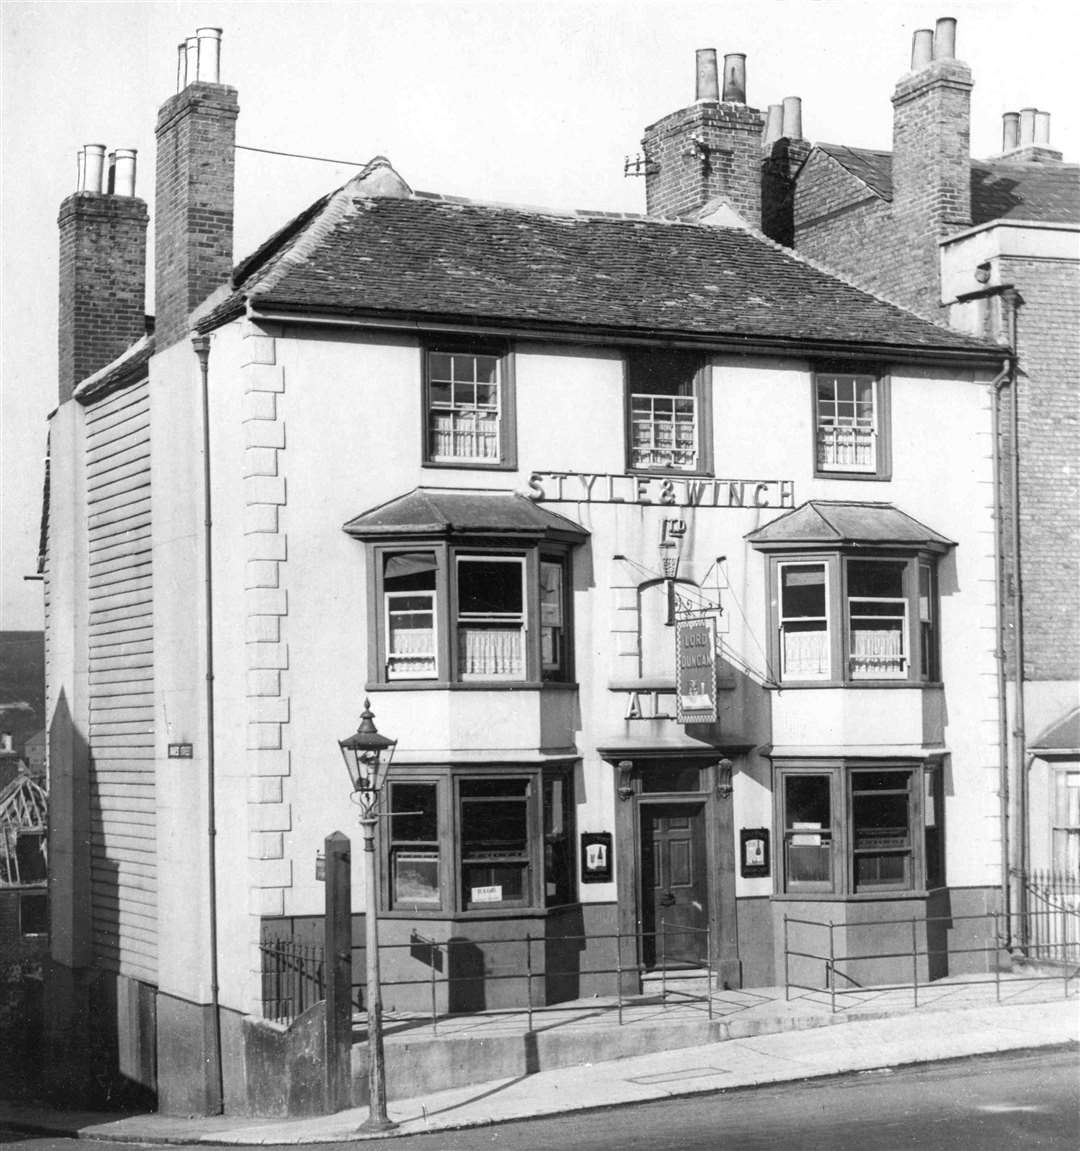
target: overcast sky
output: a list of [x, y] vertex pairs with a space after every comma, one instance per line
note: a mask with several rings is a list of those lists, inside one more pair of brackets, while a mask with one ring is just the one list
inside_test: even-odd
[[[912, 32], [947, 14], [958, 18], [957, 55], [973, 68], [972, 154], [983, 157], [1000, 151], [1001, 113], [1032, 105], [1051, 112], [1051, 145], [1080, 160], [1080, 93], [1077, 82], [1078, 6], [1046, 0], [960, 0], [900, 3], [889, 0], [715, 0], [711, 3], [544, 0], [329, 0], [325, 2], [0, 2], [2, 29], [2, 284], [0, 327], [0, 630], [41, 628], [41, 585], [22, 580], [35, 565], [46, 415], [56, 398], [56, 219], [59, 203], [75, 189], [76, 151], [87, 142], [139, 149], [138, 193], [153, 207], [153, 132], [157, 107], [175, 90], [176, 43], [204, 24], [223, 27], [222, 81], [240, 89], [239, 144], [356, 162], [384, 153], [413, 188], [523, 204], [639, 211], [645, 206], [642, 181], [623, 178], [623, 157], [637, 152], [643, 126], [694, 100], [694, 49], [747, 53], [747, 102], [762, 109], [792, 94], [803, 97], [804, 133], [811, 140], [890, 149], [892, 87], [909, 66]], [[240, 151], [237, 166], [236, 257], [244, 256], [271, 230], [353, 173], [353, 167]]]

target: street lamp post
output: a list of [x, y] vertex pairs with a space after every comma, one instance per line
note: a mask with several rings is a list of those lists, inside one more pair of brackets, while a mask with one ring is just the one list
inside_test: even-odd
[[367, 1132], [385, 1132], [399, 1126], [387, 1117], [385, 1070], [382, 1033], [382, 1002], [379, 966], [377, 908], [377, 872], [375, 852], [375, 830], [378, 818], [376, 810], [380, 793], [385, 784], [397, 741], [382, 736], [375, 728], [369, 700], [365, 699], [360, 725], [356, 733], [338, 742], [350, 777], [353, 800], [360, 809], [360, 823], [364, 840], [366, 892], [365, 924], [366, 928], [366, 986], [369, 1058], [369, 1115], [359, 1130]]

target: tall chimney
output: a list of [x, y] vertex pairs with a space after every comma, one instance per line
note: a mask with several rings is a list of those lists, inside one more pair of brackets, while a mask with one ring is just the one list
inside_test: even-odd
[[[946, 17], [936, 22], [931, 60], [925, 60], [925, 38], [916, 33], [915, 69], [900, 78], [892, 98], [894, 113], [892, 178], [893, 182], [893, 214], [909, 239], [895, 269], [900, 283], [898, 301], [937, 318], [940, 299], [938, 280], [938, 239], [971, 224], [970, 105], [972, 78], [969, 67], [955, 57], [955, 21]], [[934, 276], [927, 278], [926, 268], [935, 268]]]
[[221, 30], [204, 28], [184, 42], [178, 56], [178, 93], [164, 103], [158, 114], [155, 241], [155, 339], [159, 351], [186, 335], [192, 310], [229, 277], [233, 262], [234, 147], [238, 103], [236, 90], [217, 81]]
[[65, 403], [78, 383], [113, 361], [145, 333], [146, 254], [147, 208], [144, 201], [134, 196], [134, 149], [121, 149], [117, 153], [130, 158], [130, 182], [126, 178], [114, 189], [103, 191], [106, 146], [92, 143], [80, 150], [77, 189], [60, 204], [59, 216], [58, 401]]
[[796, 96], [784, 97], [782, 104], [769, 105], [769, 123], [764, 140], [764, 154], [760, 170], [761, 190], [761, 230], [773, 240], [790, 247], [794, 246], [794, 200], [796, 175], [811, 152], [811, 145], [803, 136], [801, 98]]
[[646, 206], [650, 215], [679, 216], [691, 214], [720, 196], [751, 225], [759, 227], [761, 212], [760, 163], [764, 118], [760, 111], [745, 105], [746, 79], [744, 55], [730, 53], [723, 58], [723, 100], [719, 99], [715, 49], [703, 49], [696, 56], [696, 102], [670, 114], [645, 129], [642, 144], [648, 164], [646, 176]]

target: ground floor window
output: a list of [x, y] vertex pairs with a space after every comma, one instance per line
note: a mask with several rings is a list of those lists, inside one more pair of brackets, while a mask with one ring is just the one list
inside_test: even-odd
[[1074, 874], [1080, 872], [1080, 770], [1066, 769], [1054, 771], [1054, 786], [1053, 861], [1055, 869]]
[[384, 833], [385, 849], [384, 904], [389, 911], [455, 913], [558, 906], [575, 900], [573, 768], [566, 764], [555, 767], [397, 768], [389, 784], [389, 810]]
[[824, 761], [815, 763], [777, 765], [776, 794], [778, 828], [784, 854], [778, 880], [782, 893], [816, 895], [871, 895], [921, 890], [944, 883], [944, 838], [940, 766], [934, 763], [878, 764]]

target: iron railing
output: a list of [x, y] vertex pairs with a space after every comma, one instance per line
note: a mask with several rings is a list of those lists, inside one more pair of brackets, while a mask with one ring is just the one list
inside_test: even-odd
[[1062, 872], [1040, 870], [1029, 873], [1026, 879], [1027, 898], [1030, 915], [1028, 942], [1028, 954], [1033, 959], [1055, 963], [1080, 963], [1080, 874], [1066, 874]]
[[[1000, 1002], [1003, 973], [1012, 982], [1046, 981], [1049, 977], [1045, 971], [1013, 969], [1008, 942], [1019, 937], [1003, 913], [991, 912], [982, 914], [871, 919], [840, 923], [784, 915], [783, 924], [784, 977], [785, 999], [790, 1000], [792, 990], [828, 993], [831, 1012], [836, 1013], [838, 996], [859, 997], [890, 991], [911, 990], [915, 1007], [919, 1006], [919, 993], [935, 980], [919, 975], [942, 957], [982, 956], [986, 972], [993, 976], [996, 1001]], [[837, 948], [837, 931], [864, 933], [884, 928], [893, 934], [903, 931], [911, 943], [902, 949], [873, 947], [851, 953]], [[910, 982], [862, 985], [851, 969], [851, 965], [884, 960], [910, 964]], [[940, 947], [920, 946], [920, 927], [927, 940], [934, 928], [942, 932], [955, 929], [981, 942], [973, 946], [960, 946], [954, 940]], [[1034, 926], [1038, 920], [1048, 921], [1060, 911], [1029, 911], [1025, 917], [1029, 938], [1035, 932], [1047, 933], [1047, 928]], [[1080, 968], [1066, 961], [1059, 964], [1065, 997], [1070, 994], [1070, 983], [1080, 977]], [[820, 971], [820, 982], [801, 982], [792, 977], [792, 960], [802, 960], [801, 970]], [[964, 977], [948, 975], [948, 987], [985, 984], [986, 974]], [[812, 941], [793, 940], [792, 929], [798, 934], [813, 936]], [[1080, 919], [1080, 911], [1068, 913]]]
[[325, 998], [324, 967], [324, 949], [316, 944], [303, 943], [291, 938], [272, 938], [260, 942], [263, 1016], [267, 1019], [284, 1024], [290, 1023], [306, 1010]]

